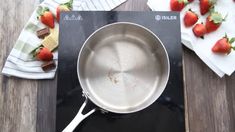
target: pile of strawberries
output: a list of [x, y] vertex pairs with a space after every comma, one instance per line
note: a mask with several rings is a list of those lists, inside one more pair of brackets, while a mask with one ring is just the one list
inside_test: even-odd
[[[190, 9], [185, 13], [184, 18], [183, 17], [185, 27], [192, 27], [193, 25], [192, 31], [196, 37], [204, 38], [204, 35], [208, 34], [217, 30], [225, 20], [227, 16], [223, 17], [220, 13], [214, 10], [214, 6], [216, 5], [216, 0], [199, 0], [199, 4], [200, 10], [201, 15], [205, 15], [208, 13], [210, 14], [207, 16], [205, 24], [203, 22], [199, 23], [197, 23], [199, 18], [198, 14], [197, 14]], [[229, 39], [226, 34], [224, 37], [218, 40], [212, 48], [212, 51], [215, 53], [229, 54], [231, 51], [231, 49], [235, 49], [231, 44], [234, 42], [235, 38]], [[170, 3], [170, 7], [172, 11], [180, 11], [188, 4], [194, 1], [195, 0], [171, 0]]]
[[[54, 16], [52, 12], [48, 9], [50, 8], [44, 7], [44, 8], [40, 6], [37, 11], [38, 15], [38, 17], [37, 18], [44, 24], [50, 28], [54, 29], [55, 23], [54, 19], [56, 19], [58, 23], [60, 19], [60, 12], [65, 11], [70, 11], [72, 8], [72, 0], [69, 1], [69, 2], [62, 4], [59, 5], [56, 10], [56, 16]], [[34, 55], [37, 60], [44, 61], [49, 61], [53, 60], [53, 55], [51, 51], [48, 48], [40, 46], [40, 47], [35, 50]]]

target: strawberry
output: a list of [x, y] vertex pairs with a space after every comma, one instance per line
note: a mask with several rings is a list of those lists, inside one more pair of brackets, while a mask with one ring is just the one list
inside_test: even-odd
[[188, 0], [189, 3], [193, 2], [195, 0]]
[[211, 8], [213, 8], [216, 2], [216, 0], [200, 0], [200, 11], [201, 15], [205, 15], [206, 13], [210, 11]]
[[226, 16], [224, 19], [221, 14], [217, 12], [213, 12], [207, 17], [206, 21], [206, 25], [207, 33], [209, 33], [215, 31], [219, 28], [223, 21], [225, 21]]
[[53, 55], [51, 51], [48, 49], [44, 47], [42, 47], [38, 48], [35, 52], [34, 55], [38, 60], [45, 61], [51, 61], [53, 59]]
[[39, 18], [41, 22], [51, 28], [54, 28], [54, 18], [52, 12], [48, 9], [50, 8], [44, 7], [46, 8], [43, 8], [40, 6], [37, 11], [38, 15], [39, 15], [38, 18], [38, 20]]
[[72, 8], [72, 6], [73, 0], [70, 0], [69, 2], [62, 4], [59, 5], [56, 9], [56, 18], [59, 23], [60, 17], [60, 12], [66, 11], [70, 11]]
[[66, 11], [70, 11], [70, 9], [64, 5], [59, 5], [56, 10], [56, 18], [59, 23], [60, 17], [60, 12]]
[[231, 44], [235, 41], [235, 38], [229, 39], [226, 34], [225, 37], [222, 38], [218, 40], [212, 48], [212, 52], [216, 53], [229, 54], [231, 51], [231, 49], [235, 50], [235, 46], [234, 48]]
[[199, 37], [204, 38], [204, 36], [206, 33], [206, 28], [203, 24], [203, 23], [199, 24], [196, 24], [193, 28], [193, 32], [196, 37]]
[[184, 17], [184, 23], [186, 27], [189, 27], [194, 25], [198, 20], [198, 15], [190, 9], [188, 10], [190, 11], [187, 11]]
[[172, 11], [181, 11], [185, 6], [186, 5], [188, 4], [188, 0], [171, 0], [170, 3], [170, 7]]

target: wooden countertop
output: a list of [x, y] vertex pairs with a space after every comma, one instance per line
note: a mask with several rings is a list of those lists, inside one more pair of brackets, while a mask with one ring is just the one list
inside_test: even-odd
[[[229, 77], [228, 76], [220, 78], [211, 70], [191, 51], [184, 47], [183, 48], [183, 62], [184, 82], [185, 100], [186, 130], [192, 132], [235, 132], [235, 74]], [[55, 131], [56, 94], [56, 78], [53, 80], [27, 80], [15, 78], [10, 78], [0, 75], [0, 131], [5, 132], [51, 132]], [[0, 4], [0, 69], [2, 69], [6, 59], [12, 48], [22, 29], [29, 18], [32, 12], [39, 3], [39, 0], [18, 0], [14, 1], [10, 0]], [[129, 0], [114, 10], [137, 11], [150, 11], [146, 4], [147, 0]]]

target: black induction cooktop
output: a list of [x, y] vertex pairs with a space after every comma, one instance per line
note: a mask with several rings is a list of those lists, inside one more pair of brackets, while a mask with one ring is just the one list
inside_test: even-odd
[[[182, 52], [180, 30], [180, 18], [178, 13], [172, 12], [127, 12], [123, 11], [119, 12], [114, 11], [108, 12], [103, 11], [93, 12], [81, 11], [79, 12], [68, 12], [62, 13], [59, 32], [59, 57], [58, 74], [57, 101], [56, 124], [56, 131], [62, 131], [75, 116], [85, 99], [82, 95], [82, 90], [79, 84], [76, 69], [78, 54], [82, 45], [89, 35], [90, 35], [97, 29], [107, 24], [118, 22], [130, 22], [139, 24], [145, 26], [157, 35], [163, 43], [166, 48], [169, 55], [171, 69], [170, 70], [170, 77], [166, 88], [158, 100], [150, 106], [143, 110], [135, 113], [128, 114], [103, 113], [99, 110], [86, 119], [77, 127], [75, 131], [84, 132], [174, 132], [181, 132], [185, 131], [184, 102], [182, 67]], [[89, 104], [85, 111], [95, 107], [91, 102]]]

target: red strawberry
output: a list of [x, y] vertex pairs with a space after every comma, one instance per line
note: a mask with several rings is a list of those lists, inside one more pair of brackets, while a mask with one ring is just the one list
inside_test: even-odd
[[224, 19], [221, 14], [217, 12], [213, 12], [207, 17], [206, 21], [206, 25], [207, 33], [209, 33], [215, 31], [219, 28], [223, 21], [225, 21], [226, 16]]
[[190, 1], [190, 3], [194, 1], [195, 0], [188, 0], [189, 3]]
[[227, 36], [226, 34], [226, 36], [217, 41], [213, 47], [212, 46], [212, 51], [215, 53], [229, 54], [231, 51], [231, 49], [235, 50], [235, 47], [231, 47], [233, 46], [231, 45], [235, 40], [235, 38], [233, 38], [229, 40], [229, 38]]
[[37, 49], [35, 55], [38, 60], [45, 61], [51, 61], [53, 59], [53, 55], [51, 51], [48, 49], [44, 47], [39, 47], [41, 48]]
[[59, 23], [60, 17], [60, 12], [66, 11], [70, 11], [72, 7], [73, 0], [70, 0], [69, 2], [59, 5], [56, 10], [56, 18]]
[[37, 11], [39, 15], [38, 18], [38, 20], [39, 18], [41, 22], [46, 25], [50, 27], [50, 28], [54, 28], [54, 18], [52, 12], [49, 11], [49, 7], [48, 9], [47, 7], [43, 8], [40, 6]]
[[59, 23], [60, 17], [60, 12], [66, 11], [70, 11], [71, 10], [67, 7], [63, 5], [59, 5], [56, 10], [56, 18]]
[[186, 27], [189, 27], [194, 25], [198, 20], [198, 15], [190, 9], [188, 10], [190, 11], [187, 11], [184, 17], [184, 23]]
[[188, 5], [188, 0], [171, 0], [170, 3], [170, 7], [172, 11], [180, 11], [184, 8], [187, 3]]
[[199, 24], [196, 24], [193, 28], [193, 32], [196, 37], [199, 37], [204, 38], [204, 36], [206, 33], [206, 28], [203, 24], [203, 23]]
[[216, 1], [217, 0], [200, 0], [200, 11], [201, 15], [205, 15], [206, 13], [210, 11], [211, 8], [215, 5]]

